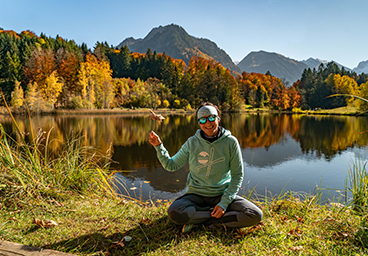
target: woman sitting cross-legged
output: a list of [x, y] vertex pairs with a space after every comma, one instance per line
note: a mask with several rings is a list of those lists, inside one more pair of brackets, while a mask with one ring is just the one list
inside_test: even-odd
[[185, 194], [174, 201], [168, 209], [168, 216], [175, 223], [183, 226], [183, 233], [188, 232], [194, 224], [204, 224], [210, 228], [214, 228], [219, 225], [224, 225], [229, 228], [236, 228], [247, 227], [255, 225], [261, 221], [263, 214], [261, 210], [254, 204], [246, 199], [237, 195], [239, 189], [242, 183], [243, 175], [243, 161], [239, 144], [237, 139], [227, 130], [219, 125], [220, 119], [220, 112], [217, 106], [207, 102], [201, 104], [197, 109], [196, 114], [200, 128], [197, 132], [184, 143], [181, 148], [175, 155], [171, 157], [161, 141], [158, 135], [152, 131], [149, 136], [149, 142], [153, 145], [156, 150], [158, 158], [164, 168], [169, 171], [175, 171], [181, 168], [185, 164], [189, 161], [189, 172], [187, 180], [187, 189]]

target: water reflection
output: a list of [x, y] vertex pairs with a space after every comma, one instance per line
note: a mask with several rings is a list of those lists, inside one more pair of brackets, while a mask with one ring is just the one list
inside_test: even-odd
[[[250, 184], [256, 186], [260, 194], [266, 188], [278, 194], [284, 186], [288, 183], [289, 189], [310, 192], [319, 181], [323, 175], [328, 176], [328, 180], [324, 178], [325, 183], [332, 187], [343, 188], [349, 157], [354, 156], [353, 148], [364, 148], [368, 143], [368, 122], [367, 117], [293, 115], [279, 114], [243, 114], [223, 115], [220, 125], [230, 130], [239, 139], [246, 168], [243, 189]], [[120, 179], [126, 184], [128, 193], [139, 194], [142, 199], [146, 199], [150, 196], [158, 198], [169, 198], [184, 192], [186, 184], [187, 166], [174, 173], [170, 173], [163, 170], [156, 157], [155, 151], [148, 141], [148, 134], [152, 129], [159, 134], [170, 154], [176, 153], [187, 139], [194, 134], [198, 127], [197, 121], [193, 115], [170, 115], [161, 123], [156, 122], [148, 119], [149, 113], [142, 115], [94, 115], [36, 116], [32, 117], [32, 127], [36, 131], [40, 128], [45, 131], [53, 130], [50, 134], [51, 144], [51, 149], [60, 145], [74, 134], [80, 133], [84, 144], [95, 147], [104, 152], [112, 145], [113, 149], [113, 162], [110, 168], [120, 171]], [[8, 116], [1, 116], [0, 121], [7, 132], [11, 134], [15, 139], [19, 139], [14, 131], [15, 127]], [[23, 117], [16, 117], [19, 128], [26, 133], [30, 133], [30, 119]], [[292, 176], [295, 182], [287, 183]], [[137, 188], [136, 192], [130, 188]], [[30, 135], [25, 135], [28, 140]]]

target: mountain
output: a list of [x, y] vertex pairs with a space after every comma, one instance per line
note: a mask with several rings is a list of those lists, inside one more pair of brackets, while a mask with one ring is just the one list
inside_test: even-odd
[[313, 68], [318, 69], [318, 67], [321, 65], [319, 64], [324, 64], [324, 66], [327, 65], [328, 61], [324, 60], [321, 60], [317, 58], [318, 59], [310, 58], [306, 60], [302, 60], [301, 62], [305, 64], [310, 68], [313, 69]]
[[[317, 58], [318, 59], [310, 58], [309, 59], [301, 61], [301, 62], [305, 64], [312, 69], [314, 68], [317, 69], [321, 65], [319, 64], [324, 64], [325, 68], [327, 64], [328, 63], [332, 61], [321, 60]], [[352, 71], [353, 70], [349, 68], [338, 63], [334, 61], [331, 62], [333, 62], [341, 69], [343, 68], [348, 71]]]
[[221, 49], [213, 42], [207, 39], [194, 37], [190, 35], [181, 27], [174, 24], [164, 26], [160, 26], [152, 29], [144, 39], [135, 39], [131, 37], [127, 38], [118, 45], [119, 48], [127, 44], [128, 49], [132, 52], [146, 53], [149, 48], [154, 52], [160, 53], [164, 52], [171, 57], [177, 59], [181, 59], [188, 65], [189, 61], [192, 56], [197, 56], [205, 58], [205, 59], [214, 60], [222, 64], [226, 68], [239, 73], [242, 71], [235, 65], [227, 53]]
[[363, 61], [359, 63], [357, 67], [353, 69], [353, 71], [360, 75], [362, 73], [368, 74], [368, 59], [367, 61]]
[[264, 51], [250, 52], [243, 60], [239, 62], [238, 66], [241, 70], [249, 73], [252, 72], [261, 73], [265, 74], [268, 70], [275, 77], [283, 78], [291, 84], [300, 79], [302, 74], [304, 70], [308, 68], [306, 64], [286, 57], [282, 55], [276, 53], [272, 53]]

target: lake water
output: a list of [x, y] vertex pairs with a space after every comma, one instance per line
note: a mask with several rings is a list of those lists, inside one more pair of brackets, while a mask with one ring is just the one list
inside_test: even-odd
[[[366, 160], [368, 140], [368, 117], [290, 115], [286, 114], [241, 114], [222, 115], [220, 125], [231, 131], [238, 139], [241, 146], [244, 163], [244, 180], [239, 195], [247, 194], [252, 188], [261, 199], [265, 194], [274, 196], [284, 191], [292, 191], [296, 193], [312, 193], [317, 186], [324, 189], [322, 200], [340, 195], [344, 189], [349, 165], [353, 163], [357, 155]], [[170, 115], [161, 123], [148, 119], [150, 113], [131, 115], [87, 115], [37, 116], [32, 117], [33, 130], [41, 129], [47, 132], [52, 129], [50, 135], [51, 147], [60, 144], [74, 134], [80, 132], [86, 145], [91, 145], [104, 152], [111, 146], [113, 150], [111, 169], [118, 171], [121, 193], [143, 200], [169, 200], [185, 193], [188, 165], [173, 173], [164, 170], [157, 159], [154, 148], [148, 143], [148, 134], [152, 129], [158, 134], [171, 155], [175, 154], [181, 146], [199, 127], [194, 115]], [[17, 117], [17, 123], [22, 131], [29, 132], [29, 118]], [[1, 116], [0, 121], [9, 134], [14, 128], [9, 117]]]

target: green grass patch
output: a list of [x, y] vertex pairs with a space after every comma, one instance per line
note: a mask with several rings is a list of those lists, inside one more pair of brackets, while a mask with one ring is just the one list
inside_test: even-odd
[[[361, 223], [363, 219], [350, 208], [339, 204], [319, 205], [315, 203], [313, 197], [302, 200], [294, 196], [287, 196], [270, 201], [267, 205], [258, 202], [264, 213], [264, 218], [260, 224], [254, 227], [239, 229], [221, 229], [211, 230], [200, 225], [193, 228], [191, 232], [185, 235], [181, 234], [181, 227], [171, 223], [168, 219], [166, 211], [169, 203], [156, 205], [151, 203], [143, 204], [136, 201], [118, 200], [100, 196], [76, 196], [64, 200], [49, 200], [37, 205], [26, 202], [17, 203], [17, 207], [4, 209], [0, 213], [0, 238], [9, 241], [81, 255], [268, 255], [366, 255], [368, 251], [360, 241], [358, 236], [362, 230]], [[59, 225], [49, 228], [43, 228], [33, 223], [33, 218], [54, 220]], [[133, 238], [128, 243], [123, 238], [127, 236]]]

